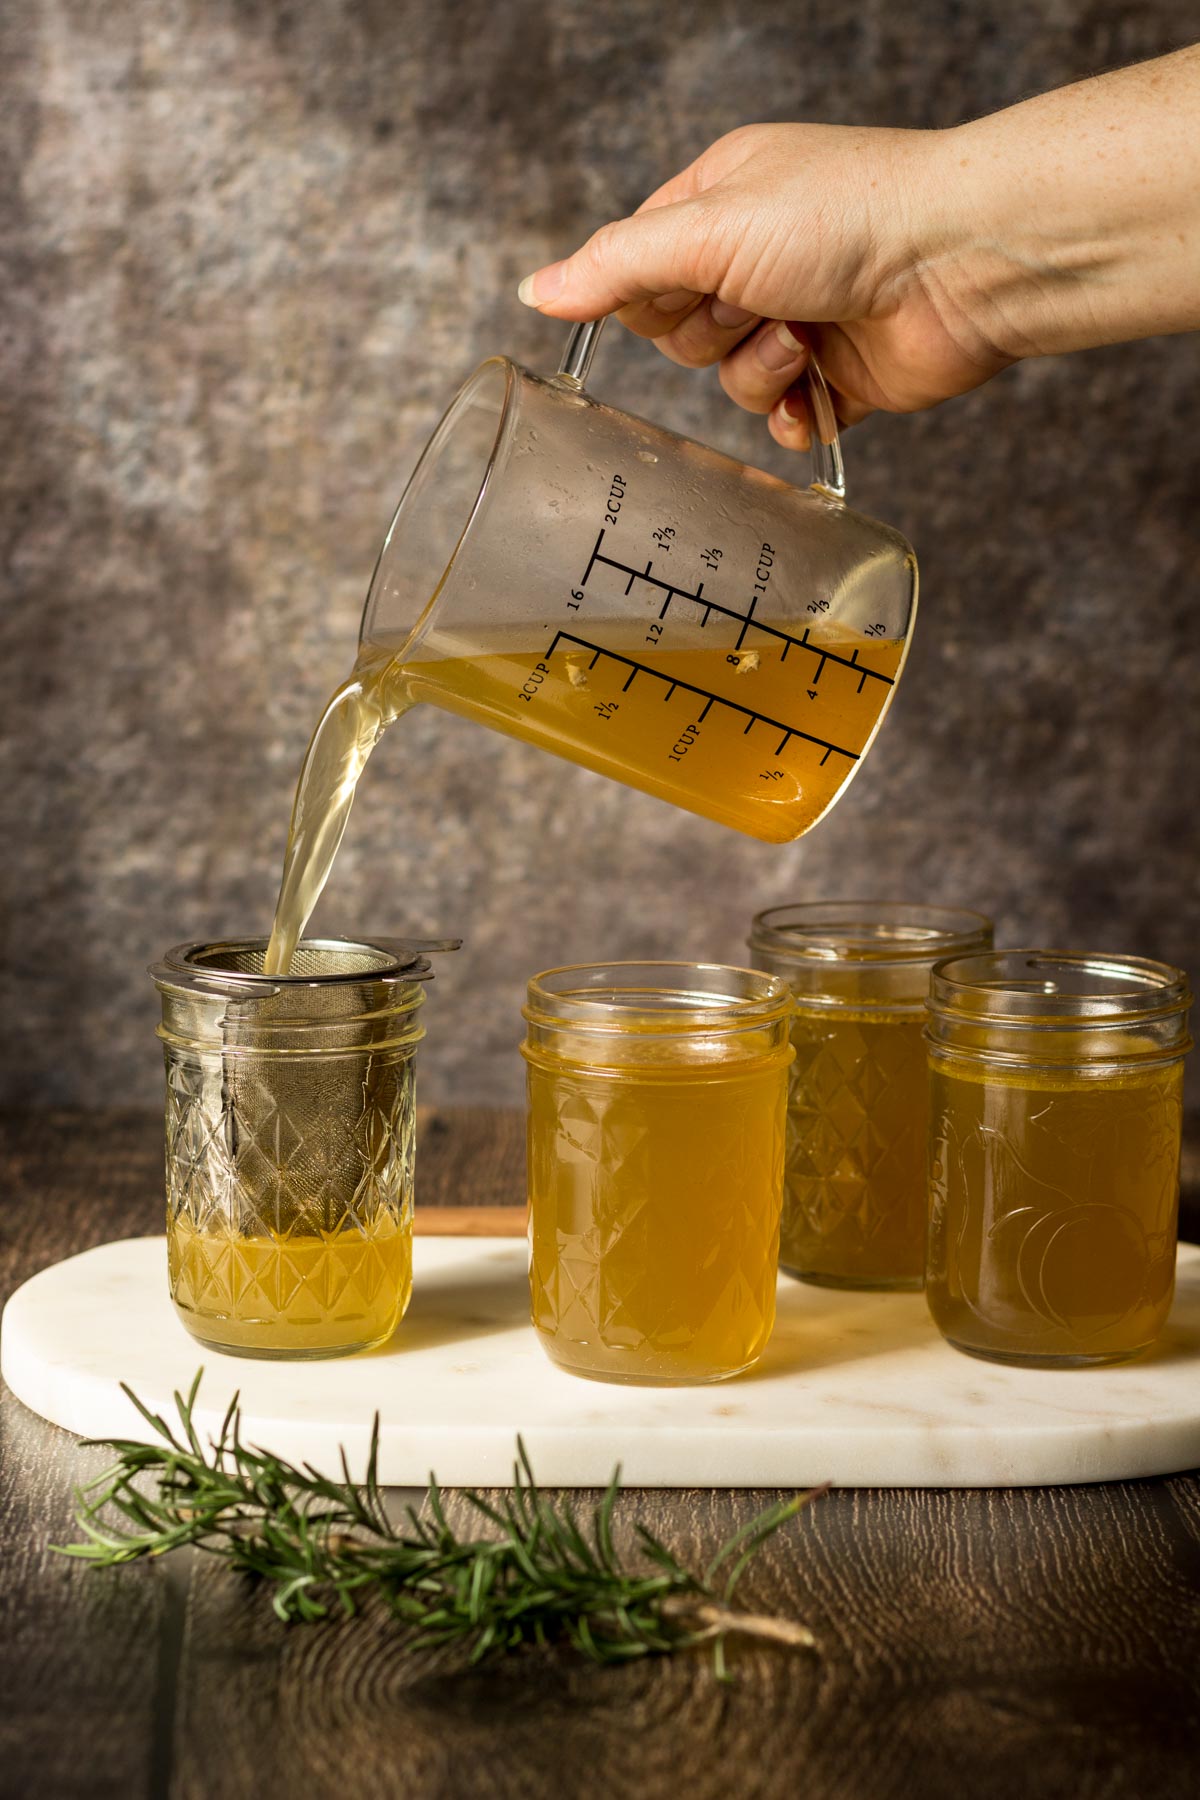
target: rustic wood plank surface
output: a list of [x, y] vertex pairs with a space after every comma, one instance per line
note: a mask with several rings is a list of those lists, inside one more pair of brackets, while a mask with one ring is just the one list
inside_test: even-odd
[[[599, 1672], [566, 1655], [529, 1658], [477, 1672], [403, 1656], [386, 1621], [375, 1617], [313, 1629], [280, 1627], [263, 1595], [195, 1557], [93, 1577], [48, 1553], [69, 1534], [70, 1488], [103, 1460], [4, 1396], [0, 1408], [0, 1794], [16, 1796], [121, 1796], [123, 1800], [324, 1800], [324, 1796], [495, 1796], [500, 1800], [614, 1793], [642, 1798], [804, 1795], [807, 1800], [1059, 1800], [1192, 1800], [1200, 1783], [1200, 1483], [1192, 1477], [1074, 1489], [832, 1494], [767, 1549], [745, 1585], [746, 1603], [804, 1618], [820, 1637], [820, 1654], [741, 1650], [730, 1687], [716, 1685], [702, 1657]], [[72, 1250], [160, 1227], [161, 1122], [142, 1113], [93, 1117], [49, 1113], [7, 1119], [0, 1142], [0, 1293]], [[518, 1115], [467, 1109], [422, 1116], [420, 1204], [512, 1207], [522, 1201], [522, 1126]], [[623, 1496], [618, 1528], [628, 1535], [635, 1516], [698, 1561], [771, 1494], [638, 1492]]]
[[463, 1237], [522, 1237], [526, 1230], [527, 1208], [522, 1205], [501, 1206], [447, 1205], [431, 1205], [423, 1203], [414, 1216], [414, 1234], [424, 1235]]

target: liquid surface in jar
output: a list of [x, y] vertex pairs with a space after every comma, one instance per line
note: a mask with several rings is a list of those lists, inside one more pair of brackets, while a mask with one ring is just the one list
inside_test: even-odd
[[1014, 1361], [1123, 1359], [1149, 1346], [1164, 1325], [1173, 1295], [1178, 1207], [1182, 1077], [1181, 1064], [1091, 1079], [1078, 1076], [952, 1069], [935, 1060], [931, 1070], [931, 1219], [926, 1298], [940, 1331], [959, 1347]]
[[928, 1082], [922, 1013], [854, 1011], [841, 1007], [795, 1012], [790, 1035], [796, 1053], [790, 1075], [786, 1167], [780, 1260], [787, 1272], [829, 1285], [878, 1288], [921, 1287], [926, 1243]]
[[193, 1335], [224, 1350], [290, 1356], [337, 1354], [383, 1342], [395, 1329], [408, 1306], [412, 1288], [412, 1225], [381, 1216], [367, 1231], [346, 1228], [328, 1233], [201, 1234], [182, 1216], [168, 1226], [168, 1256], [171, 1291], [178, 1312]]
[[[801, 675], [775, 646], [732, 654], [725, 648], [671, 650], [668, 681], [652, 670], [653, 651], [637, 637], [601, 657], [565, 646], [547, 655], [525, 643], [499, 644], [493, 631], [484, 647], [461, 656], [404, 662], [375, 647], [366, 647], [354, 671], [329, 700], [308, 748], [297, 788], [265, 973], [285, 973], [332, 866], [365, 764], [382, 731], [418, 701], [427, 700], [765, 841], [787, 842], [812, 827], [832, 803], [856, 760], [827, 744], [862, 751], [870, 737], [890, 688], [865, 671], [895, 679], [904, 645], [860, 637], [852, 642], [829, 630], [820, 641], [834, 659]], [[718, 693], [733, 705], [708, 699]]]
[[721, 1379], [749, 1366], [762, 1354], [774, 1324], [786, 1080], [781, 1054], [718, 1067], [669, 1068], [652, 1066], [611, 1074], [550, 1060], [539, 1050], [530, 1062], [528, 1126], [532, 1321], [552, 1359], [577, 1373], [639, 1383], [690, 1383]]

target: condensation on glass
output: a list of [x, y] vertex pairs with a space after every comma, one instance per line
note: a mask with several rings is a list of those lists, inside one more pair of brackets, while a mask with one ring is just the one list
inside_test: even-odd
[[938, 967], [932, 982], [928, 1034], [931, 1097], [928, 1301], [937, 1328], [959, 1349], [994, 1360], [1035, 1367], [1124, 1361], [1149, 1347], [1161, 1333], [1173, 1296], [1178, 1210], [1183, 1058], [1190, 1047], [1188, 978], [1178, 969], [1140, 959], [1037, 951], [1013, 951], [950, 961]]
[[287, 977], [262, 975], [265, 938], [178, 947], [150, 970], [161, 997], [166, 1080], [166, 1175], [169, 1278], [174, 1307], [191, 1334], [218, 1350], [246, 1356], [314, 1358], [348, 1353], [385, 1341], [403, 1316], [411, 1294], [415, 1054], [424, 1031], [417, 1017], [430, 965], [414, 946], [394, 941], [304, 940]]
[[931, 906], [854, 901], [801, 903], [775, 907], [756, 916], [749, 941], [756, 965], [788, 980], [796, 1000], [791, 1035], [796, 1054], [791, 1070], [780, 1265], [787, 1273], [818, 1284], [854, 1288], [920, 1288], [925, 1263], [927, 1074], [923, 1032], [930, 971], [941, 957], [991, 946], [992, 924], [980, 914]]
[[532, 1322], [552, 1360], [574, 1373], [620, 1382], [656, 1384], [705, 1383], [735, 1375], [758, 1360], [773, 1329], [784, 1145], [790, 999], [785, 983], [754, 971], [684, 963], [625, 964], [557, 969], [533, 977], [526, 1006]]

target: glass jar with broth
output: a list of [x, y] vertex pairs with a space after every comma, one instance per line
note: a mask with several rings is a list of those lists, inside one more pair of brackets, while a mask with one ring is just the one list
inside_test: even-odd
[[193, 1336], [215, 1349], [236, 1355], [310, 1359], [345, 1354], [386, 1341], [402, 1317], [411, 1295], [416, 1051], [423, 1032], [418, 1013], [431, 967], [415, 946], [390, 940], [305, 939], [297, 946], [289, 975], [263, 975], [265, 938], [178, 947], [151, 970], [161, 998], [166, 1080], [166, 1174], [168, 1271], [175, 1311]]
[[979, 914], [930, 906], [858, 901], [802, 903], [775, 907], [756, 916], [749, 941], [756, 965], [787, 979], [794, 997], [787, 1153], [780, 1259], [785, 1272], [816, 1284], [850, 1288], [897, 1289], [921, 1287], [925, 1262], [927, 1073], [923, 1035], [930, 971], [941, 958], [991, 946], [992, 924]]
[[550, 1359], [576, 1374], [638, 1384], [689, 1384], [719, 1381], [751, 1366], [760, 1357], [774, 1325], [787, 1080], [789, 996], [784, 982], [754, 971], [700, 964], [632, 963], [556, 969], [531, 980], [527, 1005], [528, 1127], [531, 1320]]
[[1184, 1058], [1192, 1042], [1186, 1026], [1191, 994], [1182, 971], [1142, 959], [1054, 952], [1013, 951], [953, 959], [935, 970], [929, 1003], [930, 1129], [930, 1223], [926, 1292], [934, 1322], [956, 1348], [993, 1360], [1036, 1367], [1124, 1361], [1148, 1347], [1162, 1331], [1174, 1293]]

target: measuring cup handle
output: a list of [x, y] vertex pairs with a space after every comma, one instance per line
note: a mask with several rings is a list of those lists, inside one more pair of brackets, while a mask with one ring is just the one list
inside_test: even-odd
[[[838, 500], [844, 499], [846, 491], [844, 468], [835, 411], [824, 377], [815, 359], [811, 359], [806, 374], [812, 466], [812, 486]], [[558, 379], [579, 388], [584, 387], [606, 319], [602, 318], [572, 325], [557, 373]]]
[[835, 410], [824, 376], [815, 358], [811, 358], [805, 375], [810, 428], [810, 450], [812, 462], [812, 486], [838, 500], [844, 500], [846, 493], [845, 475]]
[[596, 320], [577, 323], [572, 326], [557, 372], [557, 378], [580, 388], [585, 384], [602, 330], [606, 322], [605, 317]]

